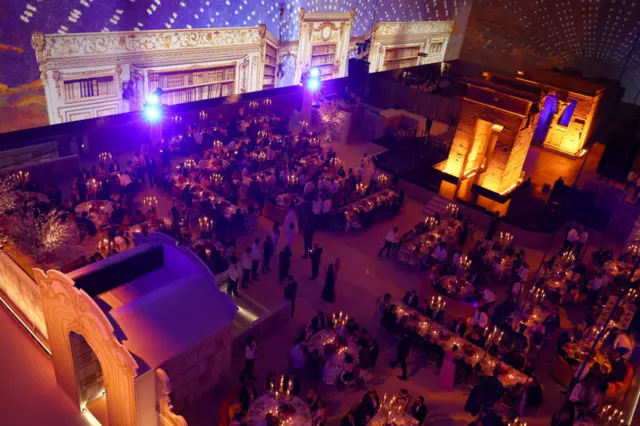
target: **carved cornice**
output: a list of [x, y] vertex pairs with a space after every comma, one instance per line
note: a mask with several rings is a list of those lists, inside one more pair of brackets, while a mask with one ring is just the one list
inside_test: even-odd
[[46, 62], [47, 69], [59, 69], [85, 67], [108, 66], [113, 66], [119, 64], [152, 65], [161, 63], [165, 65], [173, 63], [179, 64], [183, 64], [187, 61], [218, 61], [226, 59], [233, 60], [237, 60], [249, 53], [255, 52], [259, 52], [259, 44], [255, 45], [243, 46], [223, 46], [214, 48], [202, 49], [166, 51], [153, 53], [146, 53], [123, 55], [120, 56], [108, 55], [93, 57], [78, 57], [50, 60]]
[[144, 53], [154, 53], [173, 50], [183, 50], [237, 46], [260, 43], [260, 39], [266, 34], [266, 27], [250, 27], [246, 28], [231, 28], [167, 31], [142, 31], [53, 35], [32, 34], [32, 42], [39, 63], [47, 62], [51, 60], [86, 56], [121, 55], [138, 55]]
[[453, 26], [453, 21], [421, 21], [417, 22], [378, 22], [374, 28], [374, 35], [377, 36], [393, 35], [408, 34], [415, 34], [436, 33], [440, 32], [445, 33], [451, 33]]

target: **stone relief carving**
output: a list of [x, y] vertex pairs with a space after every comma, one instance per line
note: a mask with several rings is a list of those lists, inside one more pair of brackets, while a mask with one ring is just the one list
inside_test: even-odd
[[173, 405], [169, 397], [171, 390], [170, 380], [166, 372], [163, 369], [159, 368], [155, 370], [157, 378], [156, 384], [157, 384], [156, 392], [157, 404], [156, 410], [160, 417], [160, 426], [187, 426], [187, 423], [183, 416], [178, 415], [173, 412]]
[[420, 33], [443, 32], [450, 32], [453, 25], [452, 21], [439, 21], [435, 22], [428, 21], [424, 22], [409, 22], [379, 23], [376, 29], [376, 35], [395, 35], [409, 33]]
[[257, 28], [202, 30], [178, 31], [156, 31], [134, 32], [126, 34], [108, 33], [61, 35], [49, 35], [45, 36], [40, 33], [32, 33], [32, 44], [35, 50], [40, 53], [39, 63], [49, 58], [61, 58], [85, 55], [117, 55], [146, 52], [159, 52], [164, 50], [202, 48], [259, 43], [262, 37], [261, 33], [262, 29]]

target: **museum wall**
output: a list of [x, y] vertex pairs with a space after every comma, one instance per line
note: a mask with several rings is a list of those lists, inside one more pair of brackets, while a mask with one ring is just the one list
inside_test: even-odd
[[[89, 73], [99, 74], [107, 70], [116, 77], [110, 92], [115, 98], [85, 111], [65, 111], [52, 113], [52, 104], [68, 94], [64, 85], [58, 86], [45, 96], [45, 86], [41, 78], [59, 79], [62, 71], [56, 74], [51, 66], [42, 66], [33, 47], [35, 32], [47, 35], [79, 35], [76, 39], [62, 38], [56, 50], [57, 54], [72, 53], [82, 41], [82, 34], [93, 33], [94, 48], [114, 47], [101, 45], [95, 34], [119, 31], [163, 31], [161, 38], [177, 30], [195, 30], [210, 29], [215, 36], [216, 30], [265, 25], [272, 39], [281, 48], [277, 59], [279, 71], [277, 87], [299, 83], [294, 78], [296, 63], [295, 56], [282, 55], [286, 49], [295, 54], [300, 28], [300, 7], [308, 13], [344, 13], [355, 10], [350, 26], [351, 44], [348, 53], [349, 57], [355, 56], [356, 44], [373, 29], [375, 22], [454, 21], [450, 43], [441, 58], [456, 59], [462, 47], [466, 23], [471, 6], [471, 0], [446, 0], [435, 2], [431, 0], [335, 0], [287, 0], [279, 2], [260, 0], [113, 0], [100, 1], [92, 0], [46, 2], [39, 0], [7, 0], [2, 9], [3, 26], [0, 37], [0, 133], [49, 124], [67, 121], [127, 111], [127, 106], [116, 105], [115, 99], [122, 97], [122, 83], [126, 83], [139, 70], [132, 65], [73, 68], [67, 77]], [[256, 53], [251, 52], [247, 68], [252, 74], [246, 87], [241, 87], [240, 83], [230, 84], [227, 90], [250, 91], [262, 88], [264, 73]], [[135, 35], [127, 35], [125, 41], [115, 42], [122, 44], [137, 40]], [[69, 70], [69, 65], [60, 63], [54, 57], [53, 64]], [[93, 52], [84, 50], [83, 56], [92, 56]], [[237, 63], [236, 72], [243, 71]], [[348, 58], [338, 58], [344, 64]], [[215, 58], [206, 58], [210, 62], [215, 62]]]

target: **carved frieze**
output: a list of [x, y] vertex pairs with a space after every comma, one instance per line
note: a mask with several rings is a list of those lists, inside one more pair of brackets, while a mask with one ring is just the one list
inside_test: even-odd
[[419, 22], [386, 22], [377, 24], [375, 30], [375, 34], [383, 36], [388, 35], [410, 34], [421, 33], [451, 32], [453, 25], [453, 21], [423, 21]]

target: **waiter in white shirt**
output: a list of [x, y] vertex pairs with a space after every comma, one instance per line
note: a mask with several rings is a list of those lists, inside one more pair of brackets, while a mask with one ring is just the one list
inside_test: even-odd
[[397, 234], [398, 232], [398, 227], [393, 227], [388, 233], [385, 239], [384, 245], [380, 251], [379, 252], [378, 256], [380, 257], [383, 253], [386, 249], [388, 251], [387, 252], [386, 256], [389, 257], [389, 254], [391, 250], [397, 242], [398, 240]]
[[259, 246], [260, 238], [256, 238], [251, 248], [251, 264], [252, 280], [256, 281], [259, 280], [258, 273], [258, 269], [261, 257], [261, 252]]
[[322, 208], [322, 223], [323, 227], [326, 227], [328, 223], [330, 214], [332, 207], [332, 200], [330, 197], [326, 197], [323, 201]]
[[249, 246], [245, 251], [242, 256], [242, 288], [248, 288], [246, 284], [251, 283], [251, 268], [252, 264], [251, 257], [252, 250]]
[[617, 335], [613, 345], [613, 349], [616, 350], [619, 348], [623, 348], [628, 351], [622, 355], [623, 358], [628, 359], [630, 358], [632, 352], [634, 347], [634, 343], [632, 339], [628, 333], [628, 330], [622, 330]]
[[257, 357], [257, 345], [255, 339], [252, 335], [248, 335], [245, 347], [245, 367], [241, 374], [241, 378], [242, 382], [246, 378], [253, 380], [255, 379], [253, 372], [255, 361]]

